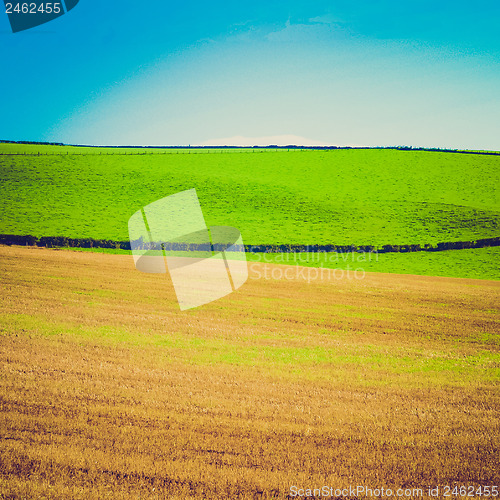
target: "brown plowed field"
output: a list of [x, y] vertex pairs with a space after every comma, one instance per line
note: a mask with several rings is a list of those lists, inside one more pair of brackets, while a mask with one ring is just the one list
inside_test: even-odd
[[139, 274], [129, 256], [0, 246], [0, 498], [209, 498], [291, 498], [299, 489], [328, 487], [335, 498], [335, 489], [363, 487], [402, 489], [417, 497], [439, 484], [441, 498], [446, 486], [473, 486], [475, 497], [479, 488], [500, 484], [499, 448], [500, 282], [387, 274], [318, 276], [291, 267], [251, 264], [250, 279], [236, 293], [194, 310], [180, 312], [168, 275]]

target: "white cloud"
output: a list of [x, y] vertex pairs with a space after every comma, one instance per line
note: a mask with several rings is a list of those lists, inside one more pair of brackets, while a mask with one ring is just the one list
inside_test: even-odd
[[285, 27], [269, 33], [266, 35], [265, 39], [271, 42], [299, 42], [320, 39], [330, 34], [330, 25], [322, 24], [317, 23], [313, 24], [303, 24], [305, 23], [292, 24], [287, 20]]
[[311, 18], [305, 23], [290, 23], [289, 19], [284, 26], [267, 34], [264, 38], [271, 42], [299, 42], [329, 39], [350, 36], [343, 26], [342, 22], [328, 15]]
[[284, 146], [290, 145], [305, 146], [321, 146], [326, 144], [321, 142], [294, 135], [278, 135], [274, 136], [252, 137], [235, 136], [228, 138], [212, 139], [199, 144], [202, 146], [265, 146], [271, 145]]

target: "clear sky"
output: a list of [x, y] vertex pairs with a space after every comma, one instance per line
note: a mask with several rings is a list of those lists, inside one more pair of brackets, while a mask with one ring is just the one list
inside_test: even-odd
[[400, 0], [288, 0], [178, 1], [83, 0], [68, 14], [37, 28], [12, 34], [5, 13], [0, 11], [1, 96], [0, 139], [39, 140], [86, 144], [182, 145], [238, 141], [294, 136], [297, 141], [337, 145], [402, 145], [500, 150], [500, 2], [496, 0], [456, 1]]

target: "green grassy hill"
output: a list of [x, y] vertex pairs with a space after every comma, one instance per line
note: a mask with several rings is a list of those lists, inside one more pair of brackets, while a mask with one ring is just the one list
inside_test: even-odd
[[500, 157], [433, 152], [383, 150], [286, 151], [238, 150], [160, 150], [114, 149], [2, 144], [0, 150], [0, 233], [101, 238], [127, 240], [127, 221], [134, 212], [150, 202], [185, 189], [196, 188], [208, 225], [231, 225], [239, 228], [246, 244], [420, 244], [444, 241], [472, 240], [500, 235], [500, 203], [498, 188], [500, 181]]

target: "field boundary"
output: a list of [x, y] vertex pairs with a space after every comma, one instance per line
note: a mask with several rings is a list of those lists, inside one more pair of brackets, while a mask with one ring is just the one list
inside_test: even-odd
[[[398, 253], [421, 252], [433, 252], [491, 247], [500, 246], [500, 236], [469, 241], [440, 242], [435, 245], [429, 244], [383, 245], [378, 247], [371, 245], [337, 245], [333, 244], [321, 245], [314, 244], [310, 245], [306, 244], [300, 245], [287, 244], [277, 245], [244, 245], [237, 250], [244, 250], [249, 253], [350, 253], [354, 252], [367, 253]], [[52, 248], [93, 248], [131, 250], [130, 241], [119, 241], [102, 239], [82, 238], [71, 238], [63, 236], [50, 236], [38, 237], [31, 235], [16, 235], [0, 234], [0, 244], [9, 246], [13, 245]], [[187, 243], [168, 244], [167, 250], [182, 251], [207, 251], [206, 245]], [[152, 249], [152, 243], [141, 240], [135, 240], [135, 248], [147, 250]], [[212, 245], [212, 251], [226, 251], [224, 245]]]
[[1, 153], [0, 156], [22, 156], [26, 157], [55, 156], [125, 156], [181, 154], [205, 154], [244, 153], [251, 154], [257, 151], [260, 153], [266, 152], [295, 151], [318, 151], [361, 150], [382, 150], [447, 153], [478, 155], [500, 156], [500, 152], [478, 151], [445, 150], [441, 149], [392, 147], [393, 148], [347, 147], [304, 147], [289, 146], [285, 147], [265, 146], [239, 147], [226, 146], [206, 147], [191, 147], [181, 146], [153, 147], [147, 146], [143, 147], [137, 146], [97, 146], [71, 145], [69, 146], [57, 146], [63, 147], [89, 148], [110, 150], [117, 149], [137, 150], [137, 152], [107, 152], [92, 153], [90, 152], [65, 152]]

